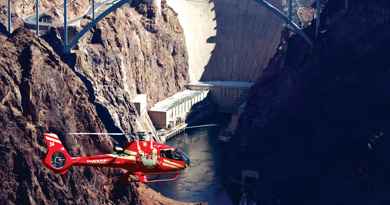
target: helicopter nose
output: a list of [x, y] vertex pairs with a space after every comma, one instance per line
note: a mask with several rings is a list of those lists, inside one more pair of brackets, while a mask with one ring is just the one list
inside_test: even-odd
[[176, 152], [180, 154], [181, 159], [185, 162], [186, 167], [189, 167], [191, 163], [191, 161], [188, 155], [184, 152], [179, 149], [176, 149]]
[[189, 167], [191, 163], [191, 161], [188, 155], [183, 152], [182, 155], [182, 160], [183, 158], [187, 168], [188, 167]]
[[188, 158], [185, 159], [186, 167], [189, 167], [191, 163], [191, 160]]
[[187, 157], [189, 156], [184, 153], [183, 154], [183, 158], [185, 163], [186, 163], [186, 167], [188, 167], [192, 164], [191, 163], [190, 157]]

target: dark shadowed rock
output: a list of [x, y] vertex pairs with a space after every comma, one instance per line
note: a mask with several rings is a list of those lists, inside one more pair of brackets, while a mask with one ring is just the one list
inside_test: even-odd
[[304, 47], [303, 42], [297, 38], [290, 38], [282, 51], [276, 55], [262, 76], [252, 89], [245, 113], [243, 114], [235, 143], [242, 144], [246, 150], [238, 156], [242, 161], [242, 168], [256, 169], [260, 171], [262, 178], [258, 187], [259, 200], [264, 203], [273, 204], [367, 204], [377, 205], [389, 203], [390, 184], [388, 180], [389, 160], [388, 142], [390, 115], [390, 96], [388, 91], [390, 74], [390, 61], [387, 55], [390, 42], [390, 4], [386, 1], [350, 1], [350, 6], [346, 12], [342, 1], [329, 1], [328, 6], [323, 13], [324, 31], [316, 43], [316, 48], [312, 51]]

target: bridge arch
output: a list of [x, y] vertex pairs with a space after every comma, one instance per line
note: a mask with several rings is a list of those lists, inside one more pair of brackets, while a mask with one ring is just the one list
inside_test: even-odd
[[[95, 18], [95, 0], [92, 0], [92, 19], [81, 31], [77, 33], [75, 37], [68, 44], [68, 30], [67, 7], [67, 1], [69, 0], [64, 0], [64, 28], [65, 32], [64, 39], [64, 49], [67, 53], [73, 48], [84, 35], [100, 21], [109, 14], [126, 3], [132, 4], [132, 0], [112, 0], [112, 5], [101, 13]], [[292, 2], [298, 0], [287, 0], [288, 8], [288, 15], [285, 14], [279, 9], [267, 0], [253, 0], [256, 2], [271, 11], [275, 15], [279, 18], [283, 20], [286, 24], [290, 25], [292, 30], [299, 35], [311, 46], [313, 46], [313, 42], [298, 25], [294, 22], [292, 18]], [[317, 13], [315, 33], [317, 37], [319, 32], [320, 20], [320, 12], [321, 0], [315, 0], [317, 9]], [[10, 0], [8, 0], [8, 30], [10, 33], [12, 28], [11, 19], [11, 5]], [[209, 11], [205, 13], [211, 13], [206, 17], [211, 18], [214, 14], [214, 18], [209, 22], [207, 24], [211, 26], [215, 24], [215, 17], [214, 8], [211, 8], [211, 12]], [[39, 35], [39, 9], [36, 9], [36, 22], [37, 32]], [[179, 0], [168, 0], [168, 4], [173, 7], [183, 3], [171, 3]], [[208, 28], [203, 29], [208, 35], [213, 32]], [[36, 2], [36, 7], [39, 8], [39, 0], [35, 0]], [[212, 4], [213, 0], [208, 0], [204, 2]], [[187, 13], [191, 13], [186, 15], [190, 15], [192, 14], [187, 8]], [[197, 2], [203, 2], [200, 0], [191, 0]], [[210, 36], [210, 41], [213, 41], [213, 36]], [[186, 35], [191, 35], [188, 31]], [[179, 13], [179, 20], [184, 18], [180, 18], [180, 14]], [[213, 48], [213, 46], [209, 46], [209, 48]], [[190, 57], [190, 65], [191, 63], [191, 55]], [[184, 1], [190, 1], [188, 0], [181, 0]], [[191, 9], [196, 10], [197, 8]], [[208, 43], [210, 43], [208, 38]], [[214, 22], [214, 24], [210, 22]]]
[[[266, 0], [254, 0], [258, 3], [262, 5], [269, 10], [274, 14], [280, 18], [285, 22], [292, 27], [293, 31], [299, 35], [311, 46], [313, 46], [313, 42], [312, 41], [305, 33], [301, 28], [301, 27], [296, 24], [291, 17], [291, 13], [290, 13], [292, 8], [290, 7], [289, 10], [289, 16], [288, 16], [285, 14], [279, 9]], [[290, 5], [291, 5], [292, 0], [288, 0], [289, 4]], [[321, 0], [315, 0], [318, 2]]]
[[[92, 21], [89, 22], [86, 26], [82, 28], [82, 30], [75, 35], [72, 39], [68, 45], [67, 40], [67, 39], [65, 41], [64, 46], [65, 52], [70, 52], [71, 49], [76, 46], [80, 39], [88, 32], [94, 27], [95, 27], [98, 22], [102, 20], [102, 19], [122, 6], [127, 3], [131, 4], [132, 0], [117, 0], [113, 2], [113, 3], [109, 8], [105, 10], [101, 13], [96, 16], [95, 15], [93, 11], [93, 16]], [[65, 26], [65, 33], [67, 33], [68, 28], [67, 30], [68, 24], [67, 26], [65, 22], [64, 28]], [[65, 34], [65, 39], [66, 37], [67, 38], [67, 34]], [[94, 11], [94, 7], [93, 5], [93, 9]]]

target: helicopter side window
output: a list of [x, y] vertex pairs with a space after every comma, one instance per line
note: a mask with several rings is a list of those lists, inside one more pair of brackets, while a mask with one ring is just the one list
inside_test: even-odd
[[161, 156], [165, 158], [177, 160], [183, 160], [181, 154], [175, 150], [161, 150], [160, 153]]

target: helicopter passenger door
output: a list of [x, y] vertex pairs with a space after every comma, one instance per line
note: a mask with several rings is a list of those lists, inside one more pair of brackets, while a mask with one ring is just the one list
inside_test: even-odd
[[147, 168], [154, 168], [156, 166], [158, 158], [157, 151], [154, 147], [150, 155], [142, 154], [141, 155], [141, 161], [143, 165]]

